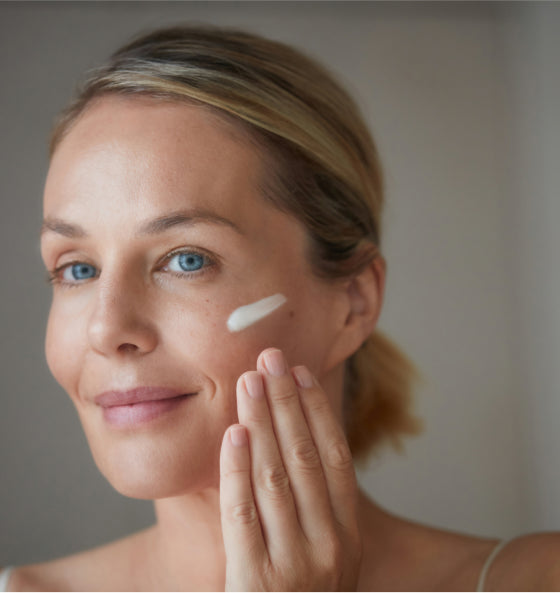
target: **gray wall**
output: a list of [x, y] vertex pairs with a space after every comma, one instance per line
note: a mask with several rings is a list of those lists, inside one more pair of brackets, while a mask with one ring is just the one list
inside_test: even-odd
[[505, 135], [504, 183], [503, 188], [512, 206], [507, 213], [507, 244], [510, 250], [508, 264], [515, 315], [512, 326], [516, 329], [513, 342], [515, 358], [521, 370], [515, 402], [524, 444], [522, 452], [523, 476], [527, 488], [527, 510], [532, 524], [542, 529], [560, 525], [560, 474], [556, 457], [560, 451], [560, 432], [557, 427], [560, 416], [560, 272], [558, 262], [560, 251], [560, 235], [557, 230], [560, 219], [560, 48], [560, 4], [536, 3], [535, 7], [524, 3], [500, 21], [498, 31], [504, 41], [502, 47], [507, 83], [505, 89], [511, 124]]
[[554, 224], [560, 216], [559, 183], [558, 75], [560, 4], [532, 3], [207, 2], [0, 3], [0, 139], [2, 216], [0, 230], [2, 252], [0, 374], [0, 565], [27, 563], [66, 554], [119, 537], [154, 521], [149, 503], [125, 499], [113, 491], [96, 470], [69, 400], [50, 376], [44, 360], [43, 337], [50, 298], [38, 252], [42, 185], [47, 166], [46, 141], [52, 118], [65, 103], [78, 76], [138, 31], [186, 20], [239, 26], [300, 46], [329, 65], [356, 94], [375, 135], [386, 167], [388, 190], [384, 248], [389, 264], [386, 306], [380, 324], [422, 368], [427, 381], [417, 396], [417, 409], [427, 425], [424, 435], [409, 442], [404, 456], [388, 452], [360, 473], [360, 480], [376, 500], [390, 510], [438, 526], [485, 535], [510, 536], [525, 530], [559, 527], [560, 480], [555, 464], [560, 445], [556, 422], [559, 415], [560, 278], [555, 259], [560, 243]]

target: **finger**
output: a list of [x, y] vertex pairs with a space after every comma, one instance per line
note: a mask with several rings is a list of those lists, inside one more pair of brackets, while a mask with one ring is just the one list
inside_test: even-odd
[[266, 549], [251, 484], [251, 464], [247, 431], [245, 427], [238, 425], [233, 425], [226, 432], [223, 439], [220, 457], [220, 499], [221, 519], [225, 550], [228, 566], [245, 566], [266, 557]]
[[291, 374], [281, 351], [277, 349], [268, 349], [261, 354], [256, 367], [262, 369], [271, 411], [272, 420], [284, 464], [288, 474], [300, 524], [307, 537], [311, 539], [322, 538], [334, 525], [332, 511], [320, 457], [301, 405], [299, 390]]
[[357, 480], [351, 452], [342, 426], [321, 386], [305, 366], [297, 366], [292, 371], [301, 391], [301, 399], [303, 411], [307, 419], [310, 430], [318, 449], [326, 481], [327, 489], [334, 515], [338, 523], [346, 529], [356, 533], [358, 529], [356, 512], [358, 497]]
[[282, 547], [298, 538], [299, 525], [289, 481], [279, 450], [273, 428], [261, 374], [252, 370], [241, 376], [237, 385], [237, 399], [239, 420], [248, 428], [250, 435], [251, 475], [254, 495], [263, 531], [265, 543], [269, 554], [274, 546]]

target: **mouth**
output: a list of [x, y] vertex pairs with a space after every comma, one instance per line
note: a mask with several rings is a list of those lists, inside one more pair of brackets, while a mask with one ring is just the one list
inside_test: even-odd
[[145, 424], [180, 407], [198, 392], [181, 393], [173, 389], [154, 387], [141, 387], [125, 391], [108, 391], [96, 396], [93, 400], [102, 410], [104, 420], [112, 426], [120, 428], [131, 428], [135, 426]]

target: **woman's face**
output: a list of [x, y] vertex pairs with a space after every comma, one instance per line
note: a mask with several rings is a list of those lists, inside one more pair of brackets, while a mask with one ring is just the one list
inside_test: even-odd
[[[49, 271], [56, 270], [46, 341], [48, 366], [76, 405], [97, 465], [111, 483], [125, 495], [155, 499], [217, 484], [219, 451], [224, 430], [237, 420], [235, 386], [241, 373], [254, 368], [258, 354], [269, 345], [283, 349], [290, 364], [306, 364], [319, 376], [327, 372], [329, 348], [335, 338], [342, 288], [315, 278], [305, 256], [305, 233], [298, 221], [274, 208], [259, 195], [259, 177], [265, 175], [257, 149], [209, 111], [185, 104], [109, 96], [94, 102], [59, 144], [51, 163], [45, 187], [42, 256]], [[261, 321], [240, 332], [230, 333], [225, 323], [234, 309], [277, 293], [285, 294], [288, 302]], [[105, 408], [96, 397], [104, 394], [105, 407], [109, 399], [151, 395], [165, 398], [155, 405], [143, 404], [138, 414], [131, 407]]]

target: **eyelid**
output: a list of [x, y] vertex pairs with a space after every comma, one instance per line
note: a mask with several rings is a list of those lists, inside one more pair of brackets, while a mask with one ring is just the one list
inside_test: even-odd
[[161, 258], [160, 262], [165, 262], [174, 256], [185, 253], [192, 253], [200, 255], [211, 261], [219, 262], [219, 257], [215, 254], [201, 247], [198, 247], [186, 245], [174, 249]]
[[[57, 266], [53, 269], [47, 270], [46, 279], [49, 284], [54, 285], [61, 285], [65, 287], [76, 287], [91, 281], [99, 277], [100, 273], [96, 265], [82, 259], [77, 259]], [[62, 273], [68, 268], [79, 264], [85, 264], [95, 269], [96, 273], [94, 277], [80, 281], [70, 282], [62, 279]]]
[[205, 262], [204, 267], [199, 270], [190, 272], [186, 271], [180, 272], [168, 271], [171, 273], [178, 276], [201, 275], [220, 264], [220, 258], [214, 254], [212, 254], [206, 250], [198, 247], [191, 247], [183, 246], [172, 251], [164, 256], [160, 261], [157, 268], [159, 270], [165, 268], [169, 261], [178, 255], [185, 254], [195, 254], [203, 257]]
[[[182, 246], [167, 253], [156, 265], [156, 271], [163, 270], [179, 277], [184, 277], [194, 275], [201, 275], [210, 271], [222, 262], [219, 257], [203, 248], [197, 247]], [[53, 285], [57, 284], [66, 287], [76, 287], [94, 280], [99, 277], [100, 273], [98, 268], [85, 257], [82, 259], [75, 259], [48, 270], [46, 279], [48, 283]], [[200, 270], [179, 272], [164, 270], [165, 267], [172, 258], [183, 253], [200, 255], [204, 258], [205, 264]], [[91, 266], [96, 269], [96, 276], [85, 280], [70, 282], [62, 280], [61, 275], [65, 269], [78, 264], [86, 264]]]

